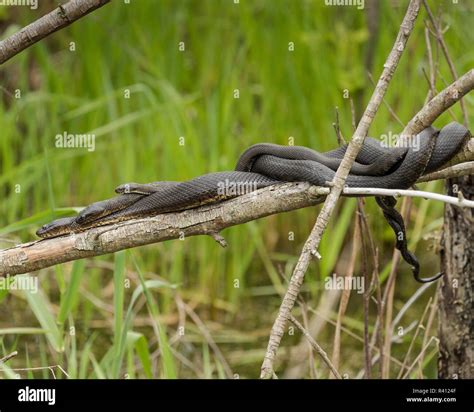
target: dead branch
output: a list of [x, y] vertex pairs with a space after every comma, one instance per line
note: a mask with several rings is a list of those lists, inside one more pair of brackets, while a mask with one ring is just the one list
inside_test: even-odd
[[[410, 121], [402, 132], [402, 136], [409, 136], [417, 134], [427, 127], [434, 123], [437, 118], [469, 92], [474, 89], [474, 69], [472, 69], [448, 86], [428, 102]], [[451, 165], [474, 160], [474, 138], [471, 138], [465, 145], [461, 151], [450, 163]]]
[[69, 25], [93, 11], [107, 4], [111, 0], [70, 0], [70, 1], [58, 7], [51, 12], [35, 21], [9, 37], [0, 42], [0, 64], [4, 63], [17, 54], [49, 35]]
[[308, 341], [313, 349], [320, 355], [322, 360], [326, 364], [333, 374], [337, 379], [342, 379], [342, 377], [332, 363], [327, 354], [321, 347], [313, 338], [310, 334], [296, 318], [290, 314], [290, 319], [293, 324], [301, 331]]
[[305, 273], [313, 256], [319, 256], [317, 250], [325, 229], [343, 189], [344, 184], [353, 163], [364, 142], [370, 126], [380, 105], [402, 55], [418, 14], [421, 0], [411, 0], [392, 49], [387, 59], [383, 70], [373, 94], [361, 119], [333, 180], [334, 186], [327, 197], [315, 224], [305, 244], [292, 276], [286, 293], [281, 304], [279, 312], [272, 328], [264, 360], [261, 369], [261, 378], [270, 378], [274, 375], [273, 364], [287, 323], [303, 282]]
[[69, 261], [111, 253], [121, 250], [177, 238], [183, 239], [190, 236], [206, 234], [214, 237], [218, 233], [225, 228], [273, 214], [310, 206], [322, 202], [324, 196], [319, 193], [317, 188], [306, 183], [288, 183], [270, 187], [224, 202], [176, 213], [165, 214], [149, 218], [132, 220], [113, 225], [94, 228], [84, 232], [56, 238], [36, 241], [0, 251], [0, 276], [14, 275], [33, 271]]

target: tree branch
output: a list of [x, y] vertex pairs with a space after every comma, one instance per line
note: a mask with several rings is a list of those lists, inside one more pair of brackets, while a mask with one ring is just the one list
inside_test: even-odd
[[403, 131], [402, 134], [408, 136], [417, 134], [430, 125], [443, 113], [466, 94], [474, 88], [474, 69], [471, 69], [458, 79], [444, 89], [434, 97], [412, 118]]
[[[149, 218], [131, 220], [114, 225], [104, 226], [73, 235], [36, 241], [0, 251], [0, 276], [14, 275], [33, 271], [69, 261], [111, 253], [121, 250], [183, 237], [198, 235], [210, 235], [223, 247], [227, 246], [225, 239], [219, 234], [220, 230], [269, 215], [293, 210], [321, 203], [330, 192], [329, 188], [312, 186], [306, 183], [285, 183], [260, 190], [232, 200], [178, 213], [161, 215]], [[474, 202], [460, 197], [447, 196], [423, 191], [373, 188], [344, 188], [343, 195], [350, 196], [401, 196], [418, 197], [446, 202], [457, 206], [474, 208]]]
[[[445, 111], [453, 105], [469, 92], [474, 89], [474, 69], [472, 69], [448, 86], [428, 102], [410, 121], [402, 132], [402, 136], [408, 136], [415, 135], [430, 125]], [[474, 138], [471, 138], [464, 146], [460, 153], [448, 164], [451, 165], [474, 160]]]
[[[416, 197], [440, 201], [460, 207], [474, 208], [474, 201], [465, 199], [461, 193], [459, 197], [448, 196], [440, 194], [417, 190], [388, 189], [378, 188], [356, 188], [350, 187], [348, 188], [344, 188], [343, 195], [356, 196], [395, 196]], [[322, 188], [321, 187], [320, 193], [323, 193]]]
[[51, 12], [25, 27], [16, 33], [5, 39], [0, 42], [0, 64], [4, 63], [14, 56], [52, 33], [61, 29], [71, 24], [82, 17], [110, 2], [110, 0], [72, 0], [60, 6]]
[[307, 183], [284, 183], [241, 196], [231, 200], [177, 213], [164, 214], [154, 217], [127, 221], [112, 225], [94, 228], [87, 231], [67, 236], [36, 241], [0, 251], [0, 276], [14, 275], [34, 271], [57, 264], [79, 259], [111, 253], [121, 250], [177, 238], [206, 234], [220, 240], [216, 235], [225, 228], [273, 214], [297, 209], [321, 203], [324, 198], [315, 187]]
[[474, 174], [474, 161], [462, 163], [451, 166], [429, 174], [423, 176], [417, 181], [420, 183], [434, 180], [447, 179], [469, 175]]

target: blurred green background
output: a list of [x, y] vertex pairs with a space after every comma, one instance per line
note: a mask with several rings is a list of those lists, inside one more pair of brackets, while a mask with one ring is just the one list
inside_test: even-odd
[[[373, 2], [366, 0], [364, 8], [327, 6], [320, 0], [178, 0], [131, 0], [129, 4], [117, 0], [17, 55], [0, 68], [2, 98], [0, 102], [0, 246], [4, 248], [35, 239], [36, 228], [55, 217], [74, 214], [75, 209], [113, 195], [114, 186], [128, 181], [185, 180], [211, 171], [232, 170], [239, 155], [248, 145], [264, 141], [305, 145], [324, 152], [338, 146], [334, 131], [335, 107], [339, 108], [342, 133], [349, 139], [352, 131], [350, 102], [343, 90], [353, 99], [359, 116], [373, 91], [368, 72], [377, 80], [406, 9], [407, 1], [380, 1], [378, 13]], [[318, 213], [316, 207], [267, 218], [223, 231], [230, 247], [223, 249], [207, 236], [176, 240], [49, 268], [30, 275], [39, 277], [40, 294], [0, 290], [0, 358], [15, 350], [19, 354], [8, 362], [9, 368], [26, 370], [4, 372], [32, 378], [51, 377], [93, 378], [114, 377], [257, 377], [271, 327], [292, 269]], [[319, 249], [323, 259], [312, 263], [306, 277], [303, 296], [309, 308], [317, 308], [325, 295], [324, 280], [331, 273], [346, 273], [356, 215], [356, 200], [342, 200], [332, 218]], [[424, 25], [426, 13], [423, 9], [385, 99], [405, 124], [423, 104], [429, 87], [422, 70], [429, 71]], [[430, 1], [435, 15], [440, 15], [447, 43], [459, 74], [473, 67], [472, 4]], [[442, 225], [443, 204], [417, 200], [412, 205], [408, 231], [410, 246], [420, 259], [424, 276], [438, 271], [439, 261], [428, 240]], [[359, 376], [364, 363], [362, 296], [353, 292], [343, 324], [340, 371], [351, 377]], [[297, 352], [307, 348], [300, 332], [290, 330], [279, 352], [277, 371], [282, 376], [310, 377], [308, 356], [299, 360]], [[371, 198], [365, 207], [378, 249], [381, 278], [386, 280], [394, 247], [393, 235]], [[58, 5], [53, 1], [42, 1], [38, 10], [21, 7], [0, 7], [0, 32], [4, 38]], [[419, 319], [436, 286], [429, 287], [406, 311], [398, 324], [410, 330], [393, 343], [392, 356], [402, 362], [415, 332], [411, 324]], [[409, 266], [400, 264], [393, 306], [394, 317], [420, 286], [412, 278]], [[95, 150], [55, 148], [55, 135], [64, 133], [95, 133]], [[336, 300], [322, 321], [317, 340], [331, 356], [337, 307]], [[370, 131], [371, 136], [400, 132], [402, 128], [382, 105]], [[413, 376], [436, 377], [436, 345], [431, 345]], [[438, 91], [453, 79], [432, 37], [433, 56], [438, 63]], [[315, 355], [314, 362], [319, 377], [328, 377], [328, 370]], [[443, 190], [442, 182], [423, 185], [427, 190]], [[419, 353], [424, 337], [417, 337], [413, 353]], [[442, 125], [453, 118], [445, 113], [436, 125]], [[452, 108], [453, 117], [461, 121], [459, 106]], [[398, 365], [394, 362], [390, 376], [397, 377]], [[371, 306], [370, 326], [374, 325], [375, 309]], [[294, 365], [301, 365], [295, 376], [289, 372]], [[308, 309], [309, 321], [318, 316]], [[472, 97], [465, 100], [472, 113]], [[362, 274], [359, 261], [354, 274]]]

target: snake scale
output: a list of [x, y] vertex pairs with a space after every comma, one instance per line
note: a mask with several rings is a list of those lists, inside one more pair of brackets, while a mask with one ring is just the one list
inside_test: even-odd
[[[240, 157], [234, 171], [209, 173], [184, 182], [161, 181], [146, 184], [130, 183], [119, 186], [115, 189], [119, 196], [92, 204], [73, 217], [54, 220], [39, 229], [36, 234], [43, 238], [50, 238], [83, 231], [94, 227], [112, 224], [122, 221], [189, 209], [235, 197], [242, 193], [223, 190], [223, 183], [237, 183], [248, 192], [283, 182], [307, 182], [319, 186], [328, 186], [332, 182], [336, 171], [347, 149], [346, 145], [323, 154], [302, 146], [284, 146], [268, 143], [260, 143], [249, 147]], [[367, 137], [346, 180], [346, 185], [350, 187], [404, 189], [411, 187], [419, 177], [440, 168], [457, 154], [470, 136], [469, 130], [459, 123], [453, 122], [438, 130], [429, 125], [404, 147], [387, 148], [378, 140]], [[377, 202], [397, 237], [396, 245], [403, 257], [412, 267], [415, 279], [420, 282], [428, 282], [441, 277], [441, 273], [430, 278], [420, 278], [418, 261], [413, 253], [408, 250], [403, 219], [395, 208], [396, 199], [392, 197], [376, 197]]]

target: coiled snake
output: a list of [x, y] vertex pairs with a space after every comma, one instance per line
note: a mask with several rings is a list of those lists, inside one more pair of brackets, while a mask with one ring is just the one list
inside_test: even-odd
[[[91, 204], [75, 217], [58, 219], [45, 225], [36, 232], [43, 239], [84, 231], [90, 228], [132, 219], [189, 209], [205, 204], [229, 199], [243, 193], [223, 190], [226, 184], [236, 184], [250, 191], [283, 182], [305, 181], [317, 186], [329, 186], [348, 146], [322, 153], [301, 146], [283, 146], [267, 143], [252, 145], [239, 158], [235, 171], [206, 174], [185, 182], [173, 182], [167, 181], [144, 184], [131, 183], [118, 186], [115, 191], [121, 195], [114, 198]], [[469, 131], [459, 123], [453, 122], [438, 130], [430, 126], [426, 128], [405, 147], [386, 148], [377, 140], [367, 137], [346, 181], [348, 187], [406, 189], [415, 183], [419, 177], [440, 168], [458, 153], [470, 135]], [[428, 282], [439, 278], [442, 273], [429, 278], [419, 278], [419, 260], [408, 250], [403, 219], [395, 209], [396, 199], [392, 197], [377, 197], [377, 202], [397, 237], [396, 245], [405, 260], [412, 266], [415, 279], [420, 282]]]

